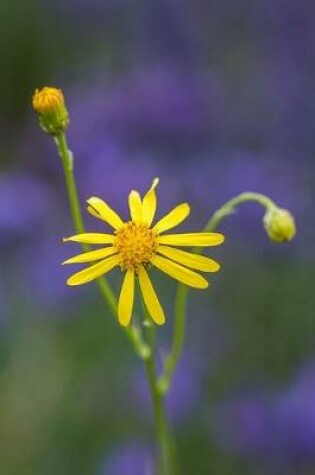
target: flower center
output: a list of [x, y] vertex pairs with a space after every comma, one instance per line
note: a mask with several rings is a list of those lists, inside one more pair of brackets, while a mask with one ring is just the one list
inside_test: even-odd
[[120, 260], [120, 266], [122, 270], [132, 270], [137, 272], [140, 266], [149, 262], [152, 256], [156, 253], [158, 245], [157, 239], [157, 235], [155, 232], [144, 225], [135, 223], [130, 221], [121, 228], [116, 231], [116, 237], [113, 245], [118, 249]]

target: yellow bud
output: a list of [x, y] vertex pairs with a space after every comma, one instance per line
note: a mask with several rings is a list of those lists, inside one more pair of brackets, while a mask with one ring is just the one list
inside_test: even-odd
[[45, 87], [40, 90], [36, 90], [33, 96], [32, 101], [33, 108], [39, 117], [40, 124], [44, 131], [52, 135], [57, 135], [66, 131], [69, 123], [69, 117], [67, 109], [65, 105], [63, 94], [61, 90], [53, 87]]
[[64, 104], [64, 99], [62, 91], [59, 89], [51, 87], [45, 87], [41, 90], [36, 89], [33, 99], [33, 107], [35, 111], [39, 114], [43, 114], [48, 113], [55, 109], [60, 107], [61, 104]]
[[296, 233], [296, 228], [295, 221], [293, 216], [288, 210], [281, 208], [274, 207], [269, 209], [268, 209], [263, 219], [265, 229], [269, 237], [272, 241], [279, 242], [283, 242], [292, 240]]

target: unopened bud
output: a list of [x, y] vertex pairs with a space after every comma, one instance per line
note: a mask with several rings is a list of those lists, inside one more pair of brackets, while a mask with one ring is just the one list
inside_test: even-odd
[[289, 241], [293, 239], [296, 233], [296, 228], [295, 221], [293, 216], [288, 210], [280, 208], [274, 207], [267, 210], [264, 216], [263, 221], [265, 229], [269, 237], [272, 241], [279, 242], [284, 242]]
[[43, 89], [35, 91], [32, 100], [32, 104], [35, 111], [38, 115], [41, 126], [45, 132], [55, 136], [66, 131], [69, 123], [69, 117], [67, 109], [65, 105], [63, 94], [61, 90], [53, 87], [44, 87]]

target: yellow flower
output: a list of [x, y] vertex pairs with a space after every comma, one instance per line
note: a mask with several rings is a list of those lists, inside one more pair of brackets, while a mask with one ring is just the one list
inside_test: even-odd
[[95, 217], [109, 224], [114, 230], [113, 234], [93, 233], [76, 234], [63, 240], [89, 244], [108, 245], [96, 250], [80, 254], [65, 261], [64, 264], [81, 263], [96, 261], [100, 261], [76, 273], [67, 280], [67, 284], [71, 286], [84, 284], [98, 278], [118, 265], [125, 273], [120, 294], [118, 306], [118, 316], [120, 324], [124, 326], [129, 324], [133, 309], [135, 281], [137, 277], [146, 307], [154, 322], [162, 325], [165, 321], [164, 312], [151, 282], [148, 271], [152, 265], [156, 267], [173, 278], [189, 286], [203, 289], [208, 287], [208, 281], [198, 273], [190, 269], [207, 272], [217, 272], [220, 267], [217, 262], [207, 257], [194, 254], [172, 247], [175, 246], [215, 246], [221, 244], [224, 240], [224, 235], [216, 233], [163, 234], [168, 230], [174, 228], [186, 219], [191, 209], [187, 203], [179, 204], [152, 227], [157, 205], [155, 189], [159, 179], [155, 179], [151, 187], [142, 200], [138, 191], [132, 191], [129, 195], [130, 221], [124, 222], [101, 198], [93, 197], [87, 200], [87, 210]]
[[54, 135], [64, 132], [67, 128], [69, 123], [69, 117], [67, 109], [65, 105], [63, 94], [61, 90], [53, 87], [45, 87], [40, 90], [36, 90], [33, 96], [32, 101], [33, 108], [38, 115], [40, 120], [40, 124], [46, 133]]

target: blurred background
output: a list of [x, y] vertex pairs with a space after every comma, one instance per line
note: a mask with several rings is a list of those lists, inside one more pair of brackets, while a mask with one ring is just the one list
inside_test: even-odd
[[[2, 0], [0, 10], [0, 471], [1, 475], [154, 475], [154, 443], [151, 411], [142, 368], [121, 330], [108, 313], [94, 284], [74, 289], [65, 287], [65, 279], [74, 269], [60, 267], [61, 261], [77, 252], [77, 246], [62, 246], [61, 237], [73, 232], [60, 164], [52, 140], [41, 131], [30, 105], [33, 90], [46, 84], [63, 88], [71, 117], [68, 140], [75, 155], [76, 173], [81, 199], [98, 194], [127, 217], [126, 198], [131, 187], [144, 192], [155, 176], [159, 176], [159, 216], [182, 200], [191, 202], [193, 212], [186, 226], [198, 231], [216, 208], [241, 191], [265, 192], [281, 206], [290, 209], [296, 217], [298, 234], [290, 244], [270, 243], [262, 227], [262, 209], [252, 204], [245, 205], [219, 227], [227, 236], [226, 244], [210, 254], [222, 263], [222, 271], [213, 277], [209, 292], [190, 292], [186, 349], [166, 404], [176, 435], [182, 475], [274, 475], [309, 475], [315, 471], [315, 335], [314, 250], [315, 64], [315, 2], [303, 0]], [[172, 309], [175, 287], [168, 278], [155, 273], [154, 278], [170, 318], [160, 333], [161, 355], [167, 347], [172, 327]], [[120, 274], [110, 275], [115, 289], [119, 289]], [[90, 231], [96, 228], [95, 220], [85, 219]]]

